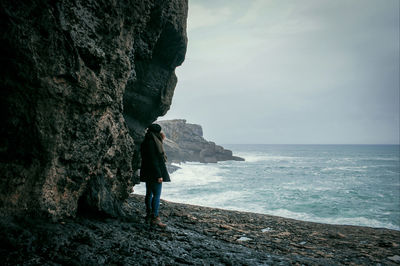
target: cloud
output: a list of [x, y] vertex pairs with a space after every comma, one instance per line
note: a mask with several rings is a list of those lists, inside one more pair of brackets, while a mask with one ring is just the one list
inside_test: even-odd
[[189, 43], [186, 62], [176, 71], [179, 79], [171, 109], [166, 118], [186, 118], [189, 122], [202, 124], [207, 137], [218, 142], [245, 143], [251, 142], [266, 143], [399, 143], [399, 4], [398, 0], [377, 1], [373, 0], [333, 1], [322, 0], [292, 1], [217, 1], [189, 1]]
[[188, 30], [190, 34], [190, 32], [201, 28], [210, 27], [226, 22], [232, 14], [232, 12], [229, 6], [214, 8], [208, 8], [198, 3], [190, 4], [188, 18]]

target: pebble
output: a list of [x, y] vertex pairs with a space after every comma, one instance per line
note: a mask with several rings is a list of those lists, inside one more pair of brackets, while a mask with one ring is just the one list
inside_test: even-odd
[[269, 227], [265, 228], [260, 231], [263, 233], [272, 231], [273, 230]]
[[236, 240], [239, 241], [249, 241], [253, 239], [243, 236], [238, 239]]

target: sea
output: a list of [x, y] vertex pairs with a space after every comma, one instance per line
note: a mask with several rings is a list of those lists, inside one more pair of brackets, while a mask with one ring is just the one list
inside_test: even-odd
[[[181, 168], [171, 174], [172, 182], [163, 184], [162, 199], [175, 202], [234, 210], [267, 214], [300, 220], [332, 224], [355, 225], [400, 230], [400, 145], [262, 145], [230, 144], [223, 147], [232, 150], [234, 155], [242, 157], [246, 161], [228, 161], [206, 164], [189, 162], [176, 165]], [[142, 183], [133, 187], [136, 194], [145, 194], [145, 185]]]

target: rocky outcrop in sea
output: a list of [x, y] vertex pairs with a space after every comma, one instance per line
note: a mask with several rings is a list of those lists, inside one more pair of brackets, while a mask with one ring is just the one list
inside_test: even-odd
[[125, 1], [93, 0], [60, 1], [44, 0], [18, 1], [4, 0], [1, 4], [1, 88], [0, 106], [3, 119], [0, 131], [0, 208], [2, 213], [32, 212], [51, 216], [55, 219], [76, 215], [78, 210], [97, 210], [116, 216], [122, 213], [121, 205], [131, 190], [132, 185], [139, 181], [136, 171], [140, 160], [138, 150], [146, 126], [165, 113], [169, 108], [177, 80], [174, 69], [184, 61], [187, 44], [186, 28], [187, 10], [187, 0], [129, 0]]
[[163, 131], [166, 135], [166, 139], [164, 143], [166, 153], [170, 162], [184, 162], [188, 161], [206, 163], [215, 163], [219, 161], [235, 160], [236, 161], [244, 161], [242, 157], [233, 156], [232, 151], [225, 149], [221, 146], [217, 145], [213, 142], [205, 140], [203, 137], [203, 131], [201, 125], [187, 123], [185, 119], [178, 119], [174, 120], [168, 120], [158, 121], [157, 123], [161, 125]]

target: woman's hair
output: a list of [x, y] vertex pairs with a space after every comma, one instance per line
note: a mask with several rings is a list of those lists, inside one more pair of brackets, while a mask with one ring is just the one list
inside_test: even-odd
[[159, 124], [153, 123], [155, 124], [151, 124], [148, 128], [149, 131], [156, 133], [160, 133], [161, 131], [161, 126]]

